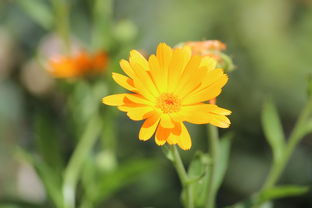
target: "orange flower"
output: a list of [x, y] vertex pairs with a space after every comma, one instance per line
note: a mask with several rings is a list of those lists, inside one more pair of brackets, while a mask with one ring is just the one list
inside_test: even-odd
[[184, 122], [196, 124], [211, 124], [223, 128], [229, 127], [230, 122], [226, 115], [230, 115], [231, 111], [219, 107], [213, 104], [207, 104], [206, 102], [218, 96], [221, 92], [223, 86], [228, 82], [228, 76], [224, 74], [223, 69], [216, 69], [216, 62], [213, 58], [192, 55], [190, 47], [186, 46], [182, 48], [173, 49], [161, 42], [157, 49], [156, 55], [151, 55], [147, 61], [139, 52], [134, 50], [130, 52], [129, 61], [121, 60], [120, 65], [127, 76], [113, 72], [113, 79], [121, 86], [133, 93], [127, 93], [111, 95], [103, 98], [103, 103], [113, 106], [117, 106], [119, 110], [126, 112], [129, 118], [136, 121], [145, 120], [139, 132], [139, 139], [145, 141], [151, 138], [156, 131], [155, 138], [156, 144], [161, 145], [167, 143], [171, 145], [177, 145], [185, 151], [191, 148], [191, 139]]
[[103, 52], [98, 53], [92, 56], [87, 53], [83, 51], [82, 51], [78, 53], [78, 54], [70, 56], [63, 56], [55, 57], [49, 60], [48, 65], [48, 70], [54, 77], [59, 78], [75, 78], [91, 74], [98, 73], [104, 70], [107, 64], [108, 59], [107, 58], [107, 54]]
[[206, 56], [210, 56], [218, 60], [220, 59], [220, 57], [217, 53], [226, 49], [226, 45], [220, 41], [218, 40], [207, 40], [205, 41], [194, 41], [186, 42], [185, 45], [189, 46], [192, 48], [192, 52], [197, 55]]

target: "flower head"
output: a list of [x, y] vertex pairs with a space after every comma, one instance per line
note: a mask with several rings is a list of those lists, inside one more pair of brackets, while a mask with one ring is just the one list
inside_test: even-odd
[[151, 55], [147, 61], [139, 52], [134, 50], [130, 52], [129, 61], [121, 60], [120, 65], [127, 76], [113, 72], [113, 78], [118, 84], [132, 92], [112, 95], [103, 98], [103, 103], [113, 106], [117, 106], [119, 110], [126, 112], [129, 118], [136, 121], [145, 120], [139, 132], [139, 139], [145, 141], [151, 138], [155, 134], [155, 140], [158, 145], [169, 144], [176, 144], [182, 149], [187, 150], [191, 148], [191, 139], [184, 122], [196, 124], [211, 124], [223, 128], [229, 127], [230, 122], [226, 115], [230, 115], [231, 111], [221, 108], [216, 105], [205, 103], [220, 94], [223, 86], [227, 83], [228, 79], [227, 75], [223, 73], [223, 69], [215, 69], [216, 62], [213, 58], [192, 55], [190, 47], [186, 46], [182, 48], [173, 49], [161, 42], [157, 49], [156, 55]]
[[228, 72], [233, 71], [234, 67], [234, 66], [231, 59], [228, 55], [224, 54], [223, 51], [226, 50], [226, 45], [222, 42], [218, 40], [208, 40], [204, 41], [191, 41], [181, 44], [183, 47], [183, 45], [190, 46], [193, 54], [203, 56], [208, 56], [215, 59], [217, 62], [217, 67], [223, 68], [226, 72]]
[[84, 51], [80, 51], [80, 52], [74, 55], [68, 56], [60, 56], [51, 58], [48, 63], [48, 72], [50, 72], [54, 77], [59, 78], [75, 78], [87, 75], [101, 72], [106, 67], [107, 63], [107, 54], [103, 52], [100, 52], [94, 55], [89, 54]]
[[226, 49], [226, 45], [220, 41], [218, 40], [207, 40], [205, 41], [193, 41], [185, 42], [184, 45], [190, 46], [194, 54], [204, 56], [210, 56], [214, 58], [219, 59], [219, 58], [215, 53], [215, 52], [219, 52], [224, 50]]

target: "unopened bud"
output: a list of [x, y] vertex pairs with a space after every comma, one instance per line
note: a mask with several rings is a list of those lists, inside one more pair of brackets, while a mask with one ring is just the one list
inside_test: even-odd
[[226, 50], [226, 45], [222, 42], [218, 40], [208, 40], [204, 41], [192, 41], [178, 44], [177, 47], [190, 46], [194, 55], [207, 56], [214, 58], [217, 62], [217, 67], [219, 68], [223, 68], [227, 73], [233, 71], [235, 68], [233, 63], [231, 57], [222, 52], [222, 51]]

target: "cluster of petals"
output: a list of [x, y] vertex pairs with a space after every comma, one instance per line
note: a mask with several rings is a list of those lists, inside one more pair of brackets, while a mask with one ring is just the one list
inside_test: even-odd
[[221, 58], [218, 56], [218, 52], [225, 50], [226, 50], [226, 45], [222, 42], [218, 40], [208, 40], [204, 41], [193, 41], [185, 42], [184, 44], [191, 47], [193, 54], [195, 54], [205, 56], [209, 56], [218, 60]]
[[57, 78], [75, 78], [83, 76], [95, 74], [100, 72], [104, 70], [107, 64], [108, 60], [107, 54], [104, 52], [100, 52], [93, 55], [89, 54], [85, 51], [81, 51], [73, 55], [63, 56], [57, 56], [52, 58], [48, 61], [48, 65], [47, 69], [50, 74]]
[[102, 103], [113, 106], [117, 106], [119, 110], [126, 112], [128, 117], [135, 121], [144, 120], [139, 133], [139, 139], [145, 141], [149, 139], [155, 134], [155, 143], [162, 146], [166, 143], [173, 145], [177, 144], [181, 149], [186, 150], [191, 148], [192, 142], [188, 131], [184, 122], [195, 124], [211, 124], [223, 128], [229, 127], [230, 121], [226, 116], [232, 112], [216, 105], [206, 103], [210, 100], [218, 96], [221, 92], [223, 86], [228, 82], [228, 76], [224, 74], [223, 69], [216, 68], [216, 60], [212, 58], [192, 54], [191, 48], [187, 46], [173, 49], [164, 43], [160, 43], [158, 47], [155, 55], [151, 55], [147, 61], [137, 50], [131, 50], [129, 60], [121, 60], [120, 65], [126, 76], [118, 73], [113, 73], [113, 79], [122, 87], [130, 91], [129, 93], [110, 95], [103, 98]]

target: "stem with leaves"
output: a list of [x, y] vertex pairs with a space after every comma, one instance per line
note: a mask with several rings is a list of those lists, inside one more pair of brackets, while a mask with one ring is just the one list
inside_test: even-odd
[[219, 136], [217, 127], [210, 125], [207, 126], [208, 135], [209, 151], [211, 159], [211, 172], [209, 177], [208, 186], [208, 192], [206, 204], [206, 208], [214, 208], [215, 206], [215, 201], [217, 189], [214, 185], [215, 180], [216, 182], [217, 174], [217, 170], [216, 166], [218, 161], [219, 149]]
[[96, 116], [89, 121], [81, 138], [74, 152], [71, 157], [68, 165], [66, 168], [64, 173], [63, 192], [64, 208], [75, 208], [75, 202], [76, 188], [82, 168], [86, 159], [88, 155], [92, 149], [100, 133], [101, 127], [101, 120]]
[[288, 142], [284, 147], [282, 153], [281, 159], [274, 163], [265, 182], [263, 186], [262, 191], [270, 188], [274, 186], [285, 168], [286, 165], [295, 148], [297, 145], [305, 135], [307, 132], [306, 123], [312, 112], [312, 96], [310, 96], [308, 101], [302, 112], [299, 117], [291, 134], [289, 138]]
[[183, 189], [185, 192], [185, 198], [184, 202], [185, 208], [193, 208], [194, 206], [193, 193], [191, 184], [189, 182], [189, 178], [187, 174], [182, 161], [179, 153], [175, 145], [170, 145], [170, 146], [169, 150], [172, 156], [172, 161], [175, 168], [178, 174], [178, 175], [183, 187]]

